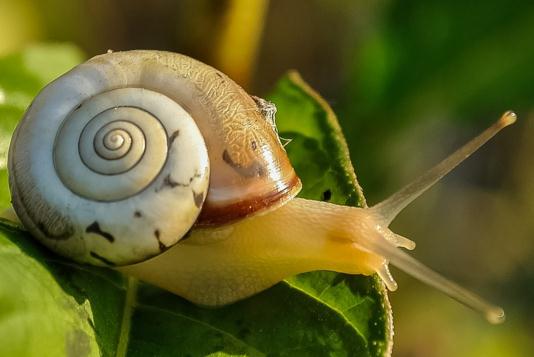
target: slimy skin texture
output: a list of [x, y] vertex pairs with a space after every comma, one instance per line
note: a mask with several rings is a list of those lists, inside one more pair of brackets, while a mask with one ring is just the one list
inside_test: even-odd
[[295, 198], [280, 208], [242, 220], [233, 224], [213, 229], [196, 229], [184, 240], [168, 251], [148, 261], [118, 269], [123, 272], [164, 288], [197, 304], [213, 306], [228, 304], [252, 295], [273, 285], [287, 277], [300, 273], [317, 270], [329, 270], [348, 273], [369, 275], [378, 271], [388, 274], [385, 258], [361, 249], [357, 242], [360, 235], [373, 234], [373, 227], [376, 223], [365, 209], [334, 205], [322, 202]]
[[490, 139], [503, 128], [515, 122], [516, 114], [509, 111], [490, 127], [415, 180], [382, 202], [370, 208], [357, 208], [295, 198], [282, 206], [218, 228], [194, 228], [188, 237], [163, 254], [142, 263], [118, 268], [122, 272], [161, 287], [200, 305], [217, 306], [231, 303], [259, 292], [292, 275], [313, 270], [329, 270], [352, 274], [378, 274], [390, 291], [398, 288], [388, 269], [389, 262], [411, 275], [470, 307], [483, 313], [490, 323], [504, 322], [504, 311], [433, 271], [398, 248], [414, 249], [416, 243], [389, 230], [388, 226], [400, 211], [423, 193]]

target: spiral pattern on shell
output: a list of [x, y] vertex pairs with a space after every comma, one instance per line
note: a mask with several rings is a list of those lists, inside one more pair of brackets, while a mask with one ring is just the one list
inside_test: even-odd
[[[112, 201], [124, 199], [140, 192], [156, 178], [166, 161], [169, 137], [180, 132], [180, 127], [172, 121], [175, 116], [189, 117], [187, 113], [175, 102], [161, 94], [139, 88], [122, 88], [99, 94], [89, 99], [80, 107], [67, 116], [57, 136], [54, 148], [54, 163], [61, 180], [70, 190], [83, 197], [100, 201]], [[73, 148], [77, 148], [79, 155], [72, 155]], [[143, 108], [136, 107], [142, 102]], [[106, 103], [114, 103], [111, 107]], [[120, 175], [119, 181], [116, 175]]]
[[11, 142], [8, 164], [13, 205], [24, 226], [43, 243], [54, 251], [78, 261], [99, 265], [122, 265], [142, 261], [160, 253], [183, 238], [194, 225], [204, 226], [225, 224], [263, 210], [275, 209], [294, 197], [301, 188], [301, 184], [281, 144], [274, 126], [274, 104], [251, 96], [229, 78], [214, 68], [180, 54], [156, 51], [125, 51], [97, 56], [71, 70], [50, 84], [37, 96], [21, 121]]
[[[193, 225], [199, 214], [208, 189], [209, 177], [209, 161], [204, 139], [191, 115], [179, 103], [156, 91], [137, 87], [93, 89], [95, 78], [82, 70], [76, 69], [49, 85], [35, 100], [20, 124], [12, 141], [10, 157], [10, 178], [16, 211], [27, 228], [47, 246], [78, 261], [101, 265], [122, 265], [141, 261], [160, 253], [180, 240]], [[74, 82], [80, 82], [80, 75], [84, 80], [73, 89]]]

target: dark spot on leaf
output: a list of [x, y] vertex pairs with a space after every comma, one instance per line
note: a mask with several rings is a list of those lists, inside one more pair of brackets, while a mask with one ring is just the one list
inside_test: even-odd
[[74, 110], [75, 111], [81, 108], [83, 104], [84, 103], [81, 103], [77, 106], [76, 107]]
[[92, 233], [97, 234], [103, 237], [109, 241], [111, 243], [113, 243], [115, 239], [114, 239], [113, 235], [107, 232], [102, 231], [97, 220], [90, 225], [86, 228], [86, 233]]
[[141, 211], [135, 211], [134, 213], [134, 217], [138, 218], [142, 217], [142, 215]]
[[154, 232], [154, 234], [159, 241], [160, 238], [160, 233], [159, 229], [156, 229]]
[[255, 140], [252, 140], [251, 145], [252, 149], [255, 150], [257, 149], [257, 144]]
[[340, 274], [336, 275], [332, 282], [332, 284], [333, 286], [338, 285], [346, 281], [346, 276], [342, 275], [343, 274]]
[[215, 72], [216, 74], [219, 78], [223, 78], [223, 75], [221, 73], [217, 72]]
[[321, 200], [324, 201], [329, 201], [331, 199], [332, 195], [332, 191], [330, 189], [326, 189], [328, 190], [325, 190], [322, 194]]
[[92, 251], [90, 253], [91, 257], [92, 257], [98, 260], [107, 265], [112, 266], [116, 266], [116, 264], [109, 260], [110, 259], [105, 258], [98, 254]]
[[194, 190], [192, 191], [195, 204], [197, 208], [200, 208], [204, 200], [204, 192], [198, 193], [197, 194]]
[[245, 339], [250, 333], [251, 331], [250, 329], [245, 327], [245, 328], [239, 330], [238, 335], [241, 339]]

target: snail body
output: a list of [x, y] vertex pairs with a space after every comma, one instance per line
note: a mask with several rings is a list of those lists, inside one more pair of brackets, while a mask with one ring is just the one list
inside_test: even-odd
[[490, 321], [497, 322], [503, 319], [502, 311], [432, 271], [398, 248], [414, 249], [415, 243], [390, 231], [387, 227], [400, 211], [504, 127], [515, 121], [515, 114], [508, 112], [495, 124], [425, 174], [386, 200], [370, 208], [357, 208], [295, 198], [301, 184], [278, 137], [274, 120], [275, 106], [267, 101], [251, 96], [218, 70], [182, 55], [156, 51], [130, 51], [104, 54], [76, 67], [47, 86], [35, 99], [18, 126], [11, 142], [8, 163], [13, 206], [23, 225], [43, 244], [58, 253], [82, 263], [111, 267], [164, 288], [201, 305], [224, 305], [250, 296], [289, 276], [303, 272], [324, 269], [354, 274], [378, 274], [391, 291], [397, 287], [388, 269], [389, 262], [468, 305], [484, 312]]

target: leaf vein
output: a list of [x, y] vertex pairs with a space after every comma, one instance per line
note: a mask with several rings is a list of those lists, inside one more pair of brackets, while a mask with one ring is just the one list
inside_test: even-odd
[[356, 303], [344, 309], [343, 312], [345, 313], [349, 312], [353, 309], [361, 305], [367, 301], [371, 302], [371, 303], [375, 302], [370, 298], [368, 297], [364, 297], [363, 299]]
[[241, 345], [247, 349], [251, 356], [267, 356], [246, 342], [235, 336], [231, 333], [215, 326], [209, 324], [201, 320], [182, 314], [178, 312], [169, 310], [164, 308], [157, 307], [144, 304], [137, 304], [137, 308], [155, 311], [155, 312], [166, 313], [173, 316], [190, 321], [197, 324], [220, 333]]
[[138, 283], [136, 279], [132, 278], [128, 278], [128, 284], [126, 292], [125, 300], [121, 322], [120, 327], [120, 332], [117, 347], [116, 357], [125, 357], [127, 353], [128, 348], [129, 338], [131, 327], [131, 320], [133, 312], [136, 306], [137, 289]]
[[297, 285], [293, 284], [286, 280], [282, 281], [287, 284], [289, 287], [299, 291], [309, 296], [313, 299], [317, 301], [326, 306], [343, 318], [343, 319], [363, 340], [363, 341], [367, 342], [366, 338], [363, 334], [352, 322], [345, 314], [345, 311], [343, 311], [325, 301], [320, 299], [316, 296], [305, 290]]

